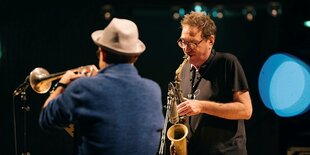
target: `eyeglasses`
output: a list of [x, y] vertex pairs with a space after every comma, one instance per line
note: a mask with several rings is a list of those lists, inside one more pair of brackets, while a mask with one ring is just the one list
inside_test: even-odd
[[189, 42], [185, 41], [180, 38], [179, 38], [177, 42], [178, 46], [181, 48], [185, 48], [187, 46], [191, 49], [195, 49], [204, 39], [204, 38], [199, 41], [195, 43], [196, 42]]

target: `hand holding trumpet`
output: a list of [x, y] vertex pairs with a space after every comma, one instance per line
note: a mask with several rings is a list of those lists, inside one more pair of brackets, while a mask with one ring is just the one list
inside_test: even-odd
[[[52, 82], [52, 81], [56, 80], [61, 79], [66, 72], [72, 72], [78, 74], [83, 74], [87, 76], [93, 76], [97, 74], [98, 70], [95, 65], [90, 65], [86, 66], [83, 66], [73, 69], [63, 72], [56, 73], [52, 74], [49, 74], [49, 72], [43, 68], [39, 67], [35, 68], [30, 74], [29, 77], [29, 81], [30, 85], [34, 91], [40, 94], [46, 93], [51, 88]], [[70, 75], [66, 75], [66, 79], [65, 77], [61, 82], [62, 83], [63, 81], [63, 84], [69, 84], [71, 80], [70, 79], [72, 78], [72, 80], [78, 78], [78, 77], [71, 77]]]
[[74, 80], [81, 77], [88, 76], [95, 76], [97, 74], [98, 70], [96, 66], [94, 65], [91, 65], [87, 66], [82, 66], [80, 70], [78, 71], [74, 70], [70, 70], [66, 71], [64, 75], [63, 75], [59, 81], [59, 83], [61, 83], [67, 85], [69, 84]]
[[[94, 65], [87, 65], [89, 66], [84, 66], [74, 69], [65, 71], [65, 72], [53, 74], [49, 75], [45, 77], [41, 80], [36, 80], [40, 82], [37, 83], [50, 82], [52, 81], [48, 79], [55, 79], [55, 75], [57, 78], [61, 78], [57, 84], [55, 85], [58, 85], [53, 91], [45, 102], [43, 106], [44, 109], [47, 105], [48, 105], [49, 101], [53, 99], [63, 92], [66, 86], [70, 84], [73, 81], [78, 78], [88, 76], [93, 76], [97, 75], [98, 70], [96, 66]], [[47, 88], [50, 89], [50, 88], [51, 87]], [[60, 86], [62, 87], [57, 87]]]

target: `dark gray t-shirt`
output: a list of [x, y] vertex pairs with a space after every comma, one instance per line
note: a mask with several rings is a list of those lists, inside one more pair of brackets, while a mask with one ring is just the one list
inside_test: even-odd
[[[240, 90], [249, 90], [247, 80], [241, 65], [236, 57], [233, 54], [216, 52], [213, 50], [209, 58], [201, 67], [198, 72], [188, 63], [184, 65], [181, 75], [181, 86], [184, 96], [189, 98], [194, 95], [196, 100], [209, 100], [217, 102], [225, 103], [233, 101], [233, 92]], [[186, 124], [189, 130], [189, 133], [187, 137], [189, 141], [188, 146], [188, 154], [191, 155], [201, 154], [206, 155], [247, 155], [246, 146], [246, 134], [243, 120], [229, 120], [205, 114], [201, 114], [193, 116], [187, 118]]]

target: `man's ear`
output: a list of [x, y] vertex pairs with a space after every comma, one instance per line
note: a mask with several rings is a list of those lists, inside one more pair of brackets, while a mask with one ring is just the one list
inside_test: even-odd
[[215, 40], [215, 36], [214, 35], [210, 35], [209, 38], [209, 43], [212, 45], [214, 45]]

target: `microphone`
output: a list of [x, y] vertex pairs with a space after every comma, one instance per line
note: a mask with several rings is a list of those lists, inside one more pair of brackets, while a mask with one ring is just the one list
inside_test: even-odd
[[17, 87], [13, 93], [14, 96], [16, 96], [20, 94], [20, 93], [28, 88], [29, 84], [29, 74], [25, 79], [25, 80], [21, 85], [20, 83], [19, 87]]

